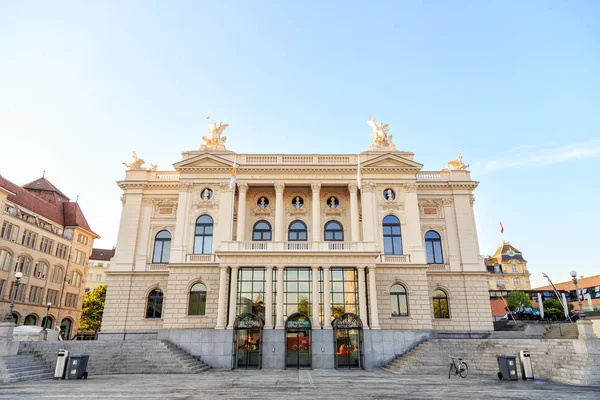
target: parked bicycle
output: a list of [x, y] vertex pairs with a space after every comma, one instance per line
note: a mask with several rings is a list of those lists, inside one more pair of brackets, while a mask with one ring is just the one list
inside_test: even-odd
[[466, 378], [468, 374], [468, 366], [466, 362], [461, 358], [457, 357], [454, 357], [449, 355], [449, 356], [452, 360], [449, 371], [449, 373], [448, 378], [449, 380], [453, 370], [454, 370], [454, 376], [458, 375], [462, 378]]

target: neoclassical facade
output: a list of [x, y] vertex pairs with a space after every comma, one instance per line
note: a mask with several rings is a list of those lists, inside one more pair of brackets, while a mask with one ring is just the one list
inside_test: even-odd
[[370, 149], [359, 154], [239, 154], [226, 150], [221, 140], [208, 141], [200, 150], [184, 152], [182, 160], [174, 164], [175, 171], [157, 171], [155, 166], [145, 169], [136, 154], [119, 186], [123, 189], [123, 207], [115, 256], [111, 262], [105, 311], [100, 339], [154, 337], [170, 339], [216, 368], [299, 368], [368, 368], [380, 366], [435, 332], [473, 333], [492, 330], [487, 271], [480, 255], [473, 209], [473, 191], [477, 186], [462, 163], [440, 171], [424, 172], [412, 153], [397, 150], [387, 135], [387, 127], [371, 119], [375, 139]]

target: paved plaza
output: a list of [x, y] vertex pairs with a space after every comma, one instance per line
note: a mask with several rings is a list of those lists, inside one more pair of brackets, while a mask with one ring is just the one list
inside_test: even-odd
[[39, 381], [0, 385], [0, 399], [201, 399], [214, 398], [257, 399], [374, 398], [431, 399], [546, 399], [600, 399], [600, 387], [590, 387], [572, 386], [544, 381], [501, 381], [493, 376], [473, 375], [463, 379], [453, 377], [450, 381], [447, 376], [396, 375], [383, 370], [365, 371], [308, 370], [288, 370], [234, 371], [212, 370], [205, 373], [194, 375], [132, 375], [90, 376], [87, 380], [71, 381]]

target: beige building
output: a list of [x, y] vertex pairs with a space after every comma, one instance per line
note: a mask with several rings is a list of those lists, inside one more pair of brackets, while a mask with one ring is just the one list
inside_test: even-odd
[[[15, 300], [12, 316], [17, 325], [60, 326], [64, 337], [70, 338], [77, 326], [80, 317], [87, 270], [87, 261], [92, 248], [94, 239], [99, 237], [90, 228], [78, 204], [70, 199], [43, 177], [23, 186], [19, 186], [0, 176], [0, 205], [2, 209], [0, 216], [0, 315], [8, 317], [11, 299]], [[22, 275], [17, 286], [16, 277]], [[49, 317], [46, 324], [46, 313]]]
[[500, 244], [493, 256], [486, 258], [485, 262], [487, 269], [490, 273], [489, 278], [489, 290], [527, 290], [531, 289], [530, 278], [530, 274], [527, 268], [527, 262], [523, 257], [522, 253], [508, 242], [503, 240]]
[[108, 277], [106, 273], [110, 267], [110, 262], [115, 253], [115, 248], [111, 249], [101, 249], [93, 248], [88, 263], [88, 270], [87, 274], [86, 287], [85, 292], [93, 290], [102, 285], [106, 285], [108, 281]]
[[[226, 150], [220, 135], [226, 126], [209, 125], [209, 135], [201, 149], [184, 152], [182, 160], [174, 164], [175, 171], [156, 171], [135, 156], [119, 186], [123, 189], [123, 208], [115, 255], [110, 267], [108, 290], [100, 339], [154, 337], [169, 339], [215, 367], [252, 368], [274, 368], [310, 366], [317, 368], [378, 367], [430, 335], [444, 333], [461, 334], [492, 330], [486, 268], [480, 255], [473, 210], [473, 191], [477, 186], [459, 157], [448, 164], [451, 169], [426, 172], [410, 152], [396, 150], [384, 124], [370, 123], [375, 139], [369, 150], [358, 154], [239, 154]], [[236, 183], [229, 184], [235, 164]]]

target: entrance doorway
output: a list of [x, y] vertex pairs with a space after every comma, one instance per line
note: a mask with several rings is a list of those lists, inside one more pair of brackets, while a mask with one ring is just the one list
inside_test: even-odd
[[264, 324], [263, 320], [255, 314], [245, 313], [238, 316], [234, 323], [234, 340], [233, 345], [234, 351], [232, 365], [232, 369], [260, 369], [262, 362], [262, 351], [261, 347], [262, 337], [262, 331]]
[[68, 318], [66, 318], [62, 320], [61, 325], [61, 330], [60, 332], [63, 339], [64, 340], [70, 340], [72, 321]]
[[295, 313], [288, 317], [285, 324], [286, 351], [285, 362], [285, 368], [311, 368], [312, 364], [311, 339], [311, 322], [308, 316], [302, 313]]
[[363, 338], [362, 321], [358, 315], [350, 313], [345, 313], [334, 320], [332, 324], [334, 333], [334, 343], [336, 352], [335, 357], [335, 369], [348, 369], [353, 368], [364, 369]]

